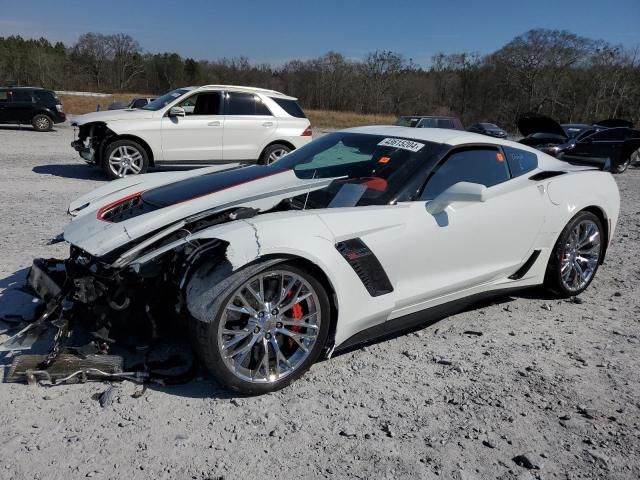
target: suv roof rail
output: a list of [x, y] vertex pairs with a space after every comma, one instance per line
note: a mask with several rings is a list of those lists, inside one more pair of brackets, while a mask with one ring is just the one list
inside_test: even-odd
[[245, 86], [229, 85], [205, 85], [195, 88], [228, 88], [239, 89], [264, 93], [285, 96], [289, 96], [281, 92], [275, 90], [256, 87]]

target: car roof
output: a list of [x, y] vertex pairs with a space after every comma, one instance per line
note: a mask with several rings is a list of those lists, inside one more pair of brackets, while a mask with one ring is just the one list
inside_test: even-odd
[[455, 118], [457, 117], [442, 115], [401, 115], [400, 118]]
[[420, 141], [425, 141], [453, 146], [472, 144], [498, 145], [511, 147], [530, 152], [536, 154], [539, 160], [539, 166], [543, 169], [550, 169], [554, 170], [566, 163], [556, 159], [538, 150], [520, 143], [500, 138], [488, 137], [484, 135], [462, 130], [435, 128], [416, 128], [388, 125], [383, 125], [379, 126], [371, 126], [357, 127], [341, 130], [343, 132], [400, 137]]
[[51, 90], [42, 88], [42, 87], [19, 86], [0, 86], [0, 89], [6, 89], [17, 90], [21, 89], [30, 90], [34, 90], [53, 91]]
[[284, 99], [293, 100], [297, 100], [297, 98], [289, 96], [281, 92], [273, 90], [255, 87], [246, 86], [226, 85], [204, 85], [197, 87], [187, 87], [188, 89], [193, 90], [207, 90], [211, 89], [220, 90], [218, 89], [231, 90], [244, 91], [258, 93], [266, 95], [273, 96]]

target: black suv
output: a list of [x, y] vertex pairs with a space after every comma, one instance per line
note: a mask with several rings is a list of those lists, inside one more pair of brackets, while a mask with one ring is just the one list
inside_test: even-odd
[[54, 124], [64, 122], [66, 117], [59, 99], [53, 91], [35, 87], [0, 87], [0, 124], [30, 124], [38, 131], [50, 131]]

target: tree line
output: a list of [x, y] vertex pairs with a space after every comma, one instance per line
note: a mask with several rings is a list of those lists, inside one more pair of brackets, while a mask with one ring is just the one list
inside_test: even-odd
[[104, 92], [139, 92], [158, 94], [181, 86], [208, 84], [235, 84], [275, 89], [297, 97], [305, 108], [373, 113], [457, 115], [467, 124], [478, 121], [491, 121], [512, 129], [519, 114], [531, 111], [546, 114], [564, 122], [588, 122], [611, 117], [640, 121], [640, 71], [638, 53], [604, 41], [585, 38], [566, 31], [534, 29], [516, 37], [495, 52], [483, 55], [473, 52], [433, 55], [429, 67], [419, 66], [399, 52], [375, 51], [356, 61], [334, 51], [310, 60], [292, 60], [278, 66], [251, 62], [245, 57], [199, 60], [184, 58], [176, 53], [147, 53], [130, 35], [89, 33], [81, 35], [75, 44], [52, 43], [45, 39], [25, 39], [19, 36], [0, 37], [0, 85], [35, 85], [58, 90], [84, 90]]

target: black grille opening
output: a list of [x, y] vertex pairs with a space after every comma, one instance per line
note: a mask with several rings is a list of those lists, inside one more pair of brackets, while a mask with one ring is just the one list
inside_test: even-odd
[[376, 256], [360, 238], [354, 238], [336, 244], [336, 248], [353, 269], [371, 296], [380, 296], [392, 292], [393, 288], [387, 275]]

